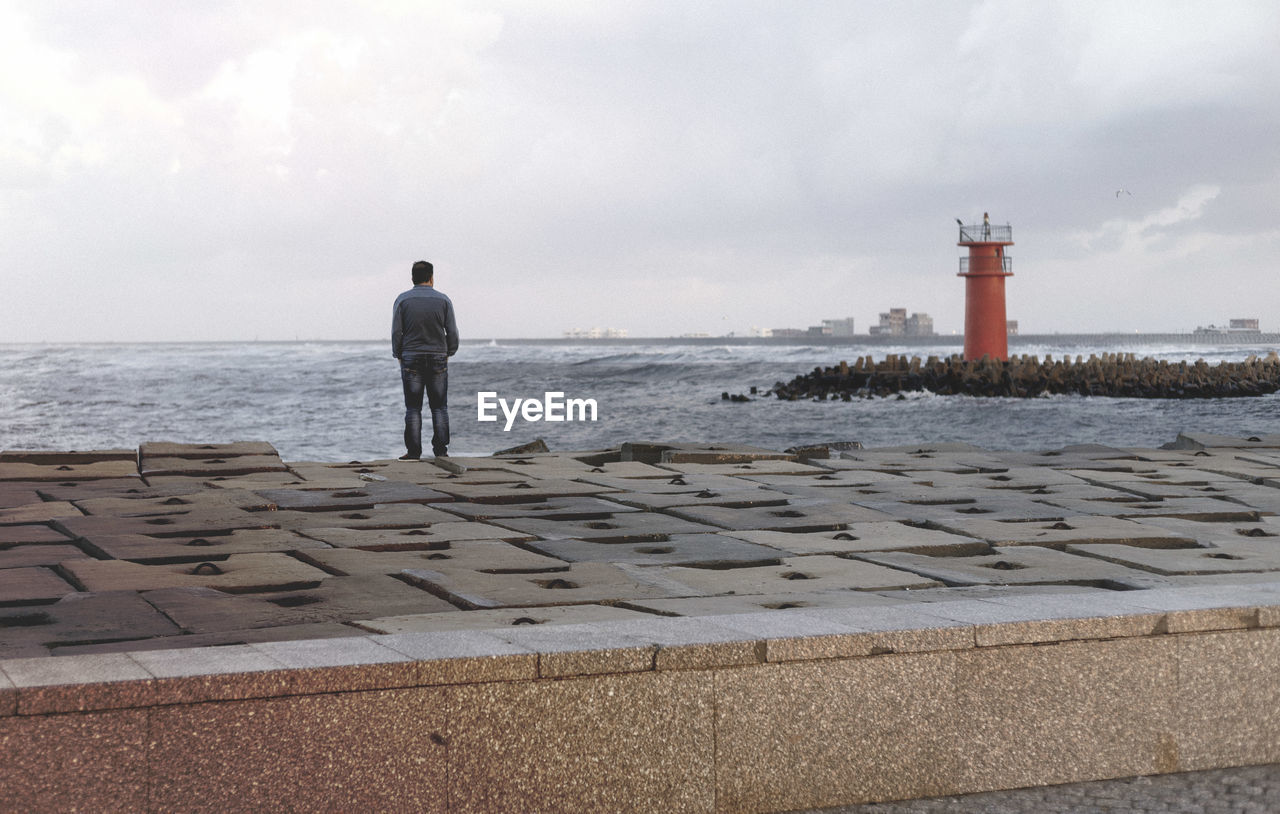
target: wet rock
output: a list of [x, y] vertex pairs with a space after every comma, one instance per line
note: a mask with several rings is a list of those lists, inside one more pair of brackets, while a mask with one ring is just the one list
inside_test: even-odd
[[1212, 366], [1199, 359], [1193, 363], [1137, 358], [1131, 353], [1091, 355], [1089, 360], [1030, 356], [1014, 356], [1005, 361], [988, 357], [972, 361], [955, 354], [944, 361], [932, 356], [925, 360], [889, 355], [881, 362], [860, 358], [853, 367], [844, 362], [829, 368], [817, 368], [786, 383], [778, 381], [770, 392], [780, 400], [851, 400], [855, 397], [885, 397], [925, 391], [941, 395], [1028, 398], [1054, 394], [1138, 398], [1228, 398], [1266, 395], [1280, 390], [1280, 355], [1272, 354], [1261, 360], [1254, 356], [1243, 362], [1223, 362]]
[[549, 453], [549, 448], [543, 439], [539, 438], [531, 442], [519, 445], [493, 453], [494, 456], [509, 455], [519, 455], [541, 453]]

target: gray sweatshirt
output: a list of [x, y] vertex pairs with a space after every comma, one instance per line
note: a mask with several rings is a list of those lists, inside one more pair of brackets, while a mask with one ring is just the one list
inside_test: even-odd
[[450, 356], [456, 353], [459, 341], [452, 303], [448, 296], [427, 285], [416, 285], [398, 296], [393, 306], [392, 343], [393, 356], [398, 359], [405, 353], [445, 353]]

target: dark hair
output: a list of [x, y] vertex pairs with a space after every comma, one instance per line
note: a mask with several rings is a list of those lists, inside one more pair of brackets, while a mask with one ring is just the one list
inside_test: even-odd
[[415, 285], [430, 282], [433, 277], [433, 266], [430, 262], [421, 260], [414, 263], [412, 267], [412, 280]]

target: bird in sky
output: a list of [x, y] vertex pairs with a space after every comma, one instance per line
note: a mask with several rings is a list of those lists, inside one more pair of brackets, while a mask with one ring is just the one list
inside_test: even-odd
[[1118, 198], [1121, 194], [1125, 194], [1131, 196], [1132, 194], [1130, 191], [1122, 187], [1115, 192], [1115, 196]]

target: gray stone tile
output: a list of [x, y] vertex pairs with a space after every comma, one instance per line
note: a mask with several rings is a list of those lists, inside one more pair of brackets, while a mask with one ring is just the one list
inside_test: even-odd
[[653, 667], [659, 670], [684, 669], [708, 669], [760, 663], [766, 661], [766, 645], [755, 633], [749, 632], [718, 624], [714, 618], [669, 618], [648, 616], [631, 620], [596, 623], [596, 627], [612, 635], [620, 635], [657, 646]]
[[371, 633], [391, 634], [400, 633], [419, 633], [470, 630], [488, 630], [527, 625], [547, 625], [589, 623], [638, 619], [647, 620], [658, 618], [652, 614], [609, 605], [585, 604], [579, 605], [504, 608], [500, 609], [461, 611], [450, 613], [423, 613], [354, 620], [352, 626]]
[[306, 694], [413, 686], [418, 683], [418, 671], [410, 658], [402, 653], [380, 644], [365, 635], [344, 638], [254, 643], [247, 646], [282, 664], [288, 672], [284, 677], [290, 693]]
[[0, 662], [0, 668], [17, 690], [17, 715], [34, 715], [146, 706], [152, 702], [153, 683], [151, 674], [125, 654], [113, 654], [56, 658], [13, 659]]
[[572, 676], [652, 671], [657, 650], [656, 645], [595, 624], [582, 623], [551, 626], [521, 626], [489, 631], [495, 637], [538, 653], [539, 676], [543, 678], [560, 678]]
[[417, 680], [423, 684], [467, 684], [498, 681], [516, 681], [538, 678], [538, 654], [529, 648], [507, 641], [489, 632], [466, 630], [428, 633], [407, 633], [373, 636], [372, 640], [417, 662]]

